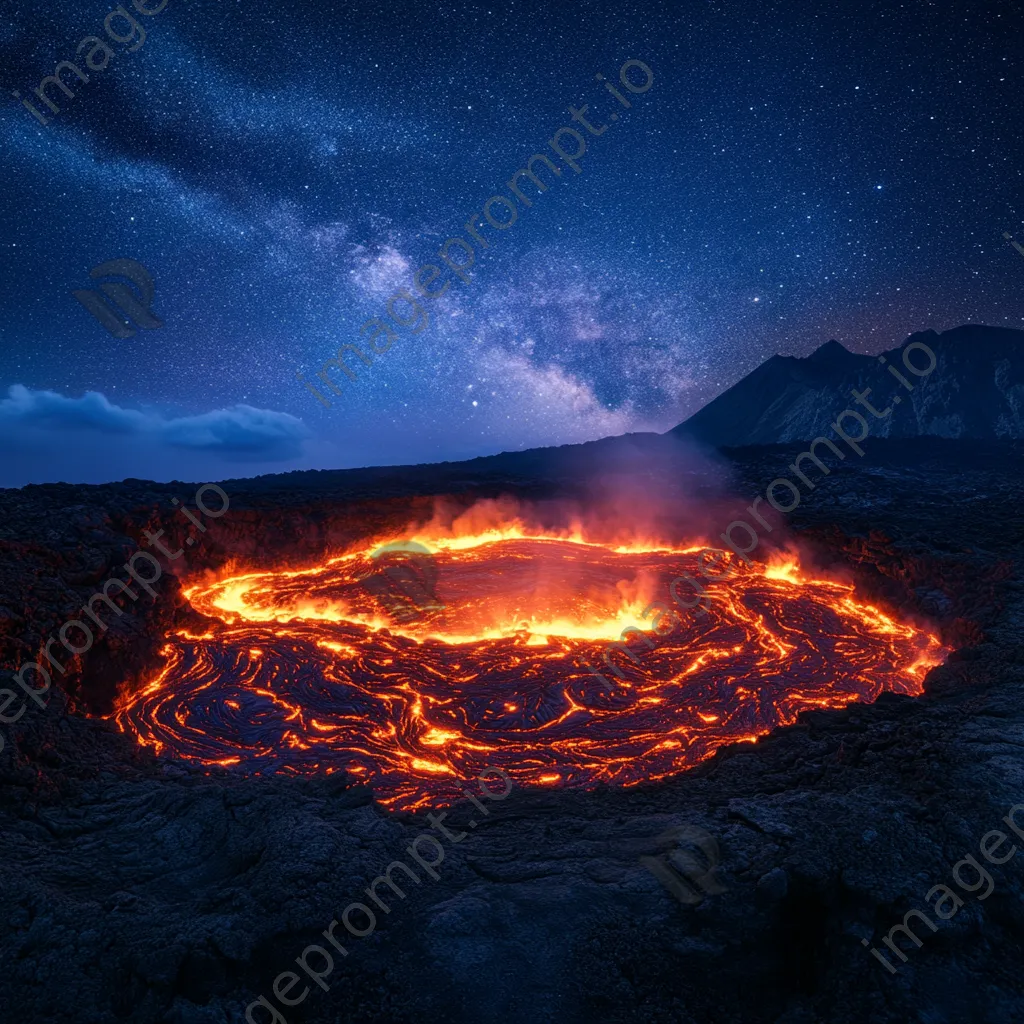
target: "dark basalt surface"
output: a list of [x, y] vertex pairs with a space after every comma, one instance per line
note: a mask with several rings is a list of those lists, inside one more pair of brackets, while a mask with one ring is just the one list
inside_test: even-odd
[[[1024, 795], [1024, 595], [1019, 576], [1024, 534], [1024, 447], [1020, 442], [868, 441], [864, 458], [835, 469], [788, 519], [822, 563], [847, 566], [863, 592], [935, 623], [958, 653], [930, 675], [922, 698], [885, 696], [873, 705], [811, 714], [755, 744], [737, 746], [668, 783], [594, 792], [514, 790], [462, 843], [447, 846], [439, 880], [410, 887], [368, 939], [347, 938], [328, 984], [283, 1014], [289, 1022], [663, 1022], [1004, 1022], [1024, 1017], [1020, 964], [1024, 939], [1024, 855], [990, 869], [996, 888], [983, 903], [957, 888], [966, 905], [917, 948], [893, 977], [860, 944], [880, 940], [934, 885], [951, 884], [951, 869]], [[244, 1008], [313, 941], [427, 825], [422, 816], [389, 815], [349, 779], [238, 778], [225, 771], [201, 772], [137, 749], [104, 721], [83, 717], [144, 677], [164, 629], [189, 615], [176, 578], [166, 574], [81, 661], [68, 660], [67, 690], [4, 729], [0, 769], [0, 1021], [220, 1023], [244, 1020]], [[692, 470], [681, 450], [658, 438], [641, 437], [417, 470], [373, 470], [224, 482], [232, 507], [178, 563], [185, 572], [237, 561], [308, 560], [382, 527], [428, 516], [436, 493], [457, 505], [510, 492], [537, 501], [560, 495], [589, 500], [595, 464], [640, 474], [662, 489]], [[180, 547], [188, 527], [168, 498], [190, 499], [196, 485], [128, 483], [103, 487], [36, 487], [0, 492], [0, 686], [129, 557], [143, 528], [165, 528], [168, 547]], [[637, 860], [665, 851], [665, 830], [685, 823], [707, 829], [719, 842], [722, 891], [693, 906], [679, 903]], [[719, 531], [792, 462], [795, 446], [729, 450], [738, 501], [709, 500]], [[463, 804], [448, 819], [465, 823], [473, 808]], [[720, 495], [720, 484], [704, 475], [705, 494]]]

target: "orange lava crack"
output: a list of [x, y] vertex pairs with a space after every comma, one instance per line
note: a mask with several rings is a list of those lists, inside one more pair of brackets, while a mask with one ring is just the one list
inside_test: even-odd
[[[495, 764], [523, 785], [632, 785], [678, 773], [732, 743], [753, 742], [777, 725], [793, 723], [800, 711], [874, 700], [883, 691], [920, 694], [925, 672], [948, 654], [936, 636], [855, 599], [850, 584], [804, 577], [796, 563], [748, 567], [729, 557], [733, 575], [708, 588], [709, 614], [674, 613], [652, 622], [641, 617], [656, 599], [666, 606], [669, 580], [696, 569], [700, 546], [602, 545], [572, 535], [533, 535], [517, 526], [460, 537], [416, 537], [434, 551], [438, 601], [417, 621], [394, 622], [363, 581], [378, 568], [368, 547], [301, 570], [233, 572], [185, 590], [191, 605], [214, 621], [202, 635], [180, 630], [167, 636], [159, 673], [119, 706], [114, 716], [120, 728], [157, 752], [250, 772], [352, 772], [388, 806], [410, 810], [456, 800], [459, 781]], [[644, 630], [636, 664], [612, 653], [623, 674], [610, 693], [589, 670], [629, 626]]]

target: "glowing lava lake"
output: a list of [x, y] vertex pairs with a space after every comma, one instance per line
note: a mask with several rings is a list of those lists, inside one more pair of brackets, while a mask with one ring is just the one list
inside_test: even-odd
[[[890, 691], [919, 695], [926, 671], [949, 653], [935, 636], [855, 599], [850, 584], [803, 577], [796, 565], [747, 566], [728, 555], [729, 576], [705, 584], [710, 611], [680, 608], [669, 595], [672, 580], [687, 572], [696, 578], [699, 547], [611, 546], [584, 541], [581, 536], [540, 536], [509, 528], [457, 538], [416, 538], [430, 548], [436, 598], [418, 618], [392, 614], [368, 582], [380, 568], [371, 547], [298, 570], [233, 572], [184, 589], [193, 607], [211, 620], [202, 634], [177, 629], [166, 637], [159, 674], [118, 706], [114, 718], [138, 742], [178, 757], [253, 773], [345, 771], [370, 784], [383, 804], [404, 810], [456, 800], [465, 780], [496, 764], [524, 785], [629, 785], [665, 777], [707, 758], [723, 745], [752, 741], [807, 709], [839, 708]], [[631, 625], [645, 631], [625, 636], [632, 659], [617, 647], [603, 660], [611, 642]], [[685, 583], [676, 592], [688, 604], [696, 592]], [[642, 613], [653, 601], [674, 614]]]

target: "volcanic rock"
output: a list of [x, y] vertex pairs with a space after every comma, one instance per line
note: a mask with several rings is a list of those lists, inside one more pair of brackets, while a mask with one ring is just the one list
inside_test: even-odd
[[[1024, 539], [1024, 446], [1013, 441], [923, 438], [866, 442], [864, 459], [839, 465], [790, 517], [789, 527], [822, 566], [848, 573], [863, 595], [934, 625], [958, 653], [929, 674], [922, 698], [886, 694], [873, 704], [811, 713], [753, 744], [733, 746], [678, 777], [625, 789], [514, 791], [464, 841], [446, 846], [438, 880], [410, 887], [367, 939], [349, 939], [330, 976], [283, 1019], [308, 1024], [364, 1021], [538, 1024], [772, 1022], [776, 1024], [1012, 1020], [1024, 998], [1018, 958], [1024, 942], [1024, 860], [990, 868], [996, 888], [984, 902], [965, 894], [965, 907], [890, 974], [868, 953], [933, 885], [949, 882], [951, 867], [1024, 796], [1020, 761], [1024, 730], [1024, 594], [1018, 575]], [[4, 729], [8, 744], [0, 754], [0, 1019], [98, 1024], [223, 1024], [245, 1020], [245, 1009], [303, 952], [428, 825], [422, 815], [386, 813], [352, 778], [247, 777], [216, 767], [200, 769], [138, 747], [103, 718], [122, 691], [145, 683], [163, 634], [191, 615], [177, 577], [167, 572], [153, 597], [125, 606], [130, 628], [104, 636], [54, 685], [46, 710], [33, 706]], [[183, 576], [228, 564], [299, 564], [426, 515], [441, 488], [456, 505], [503, 493], [536, 500], [586, 496], [595, 450], [638, 461], [653, 487], [689, 471], [677, 439], [634, 438], [406, 473], [401, 468], [226, 482], [232, 507], [174, 569]], [[168, 548], [180, 547], [189, 528], [168, 502], [191, 495], [195, 485], [127, 482], [103, 487], [32, 487], [0, 493], [1, 686], [136, 548], [144, 529], [165, 529]], [[687, 905], [676, 899], [639, 859], [662, 856], [665, 831], [687, 824], [718, 841], [720, 891]], [[732, 486], [742, 495], [761, 493], [794, 457], [796, 446], [731, 450]], [[468, 831], [472, 806], [452, 809], [448, 827]]]

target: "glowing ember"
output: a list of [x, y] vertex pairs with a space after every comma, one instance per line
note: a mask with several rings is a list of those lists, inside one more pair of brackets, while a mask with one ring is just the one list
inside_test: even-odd
[[[601, 783], [629, 785], [670, 775], [709, 757], [719, 746], [751, 741], [808, 708], [834, 708], [874, 698], [886, 690], [918, 695], [925, 672], [947, 654], [937, 638], [855, 600], [848, 584], [802, 578], [796, 562], [764, 569], [728, 562], [735, 576], [709, 585], [710, 614], [660, 618], [661, 637], [651, 631], [656, 612], [640, 617], [652, 600], [671, 605], [669, 582], [684, 571], [696, 576], [698, 547], [602, 546], [577, 537], [532, 537], [510, 529], [451, 539], [423, 539], [436, 553], [437, 591], [427, 616], [414, 622], [390, 620], [362, 580], [377, 569], [369, 548], [305, 570], [237, 573], [186, 591], [193, 607], [216, 620], [201, 636], [180, 631], [167, 637], [162, 671], [118, 709], [116, 722], [141, 743], [207, 764], [236, 765], [247, 771], [330, 772], [341, 768], [372, 784], [382, 802], [397, 807], [435, 806], [458, 796], [460, 781], [496, 764], [523, 784], [590, 786]], [[643, 628], [654, 649], [633, 632], [627, 639], [635, 664], [619, 649], [610, 654], [625, 678], [617, 680], [601, 657], [630, 625]], [[612, 693], [587, 667], [596, 667], [615, 685]]]

